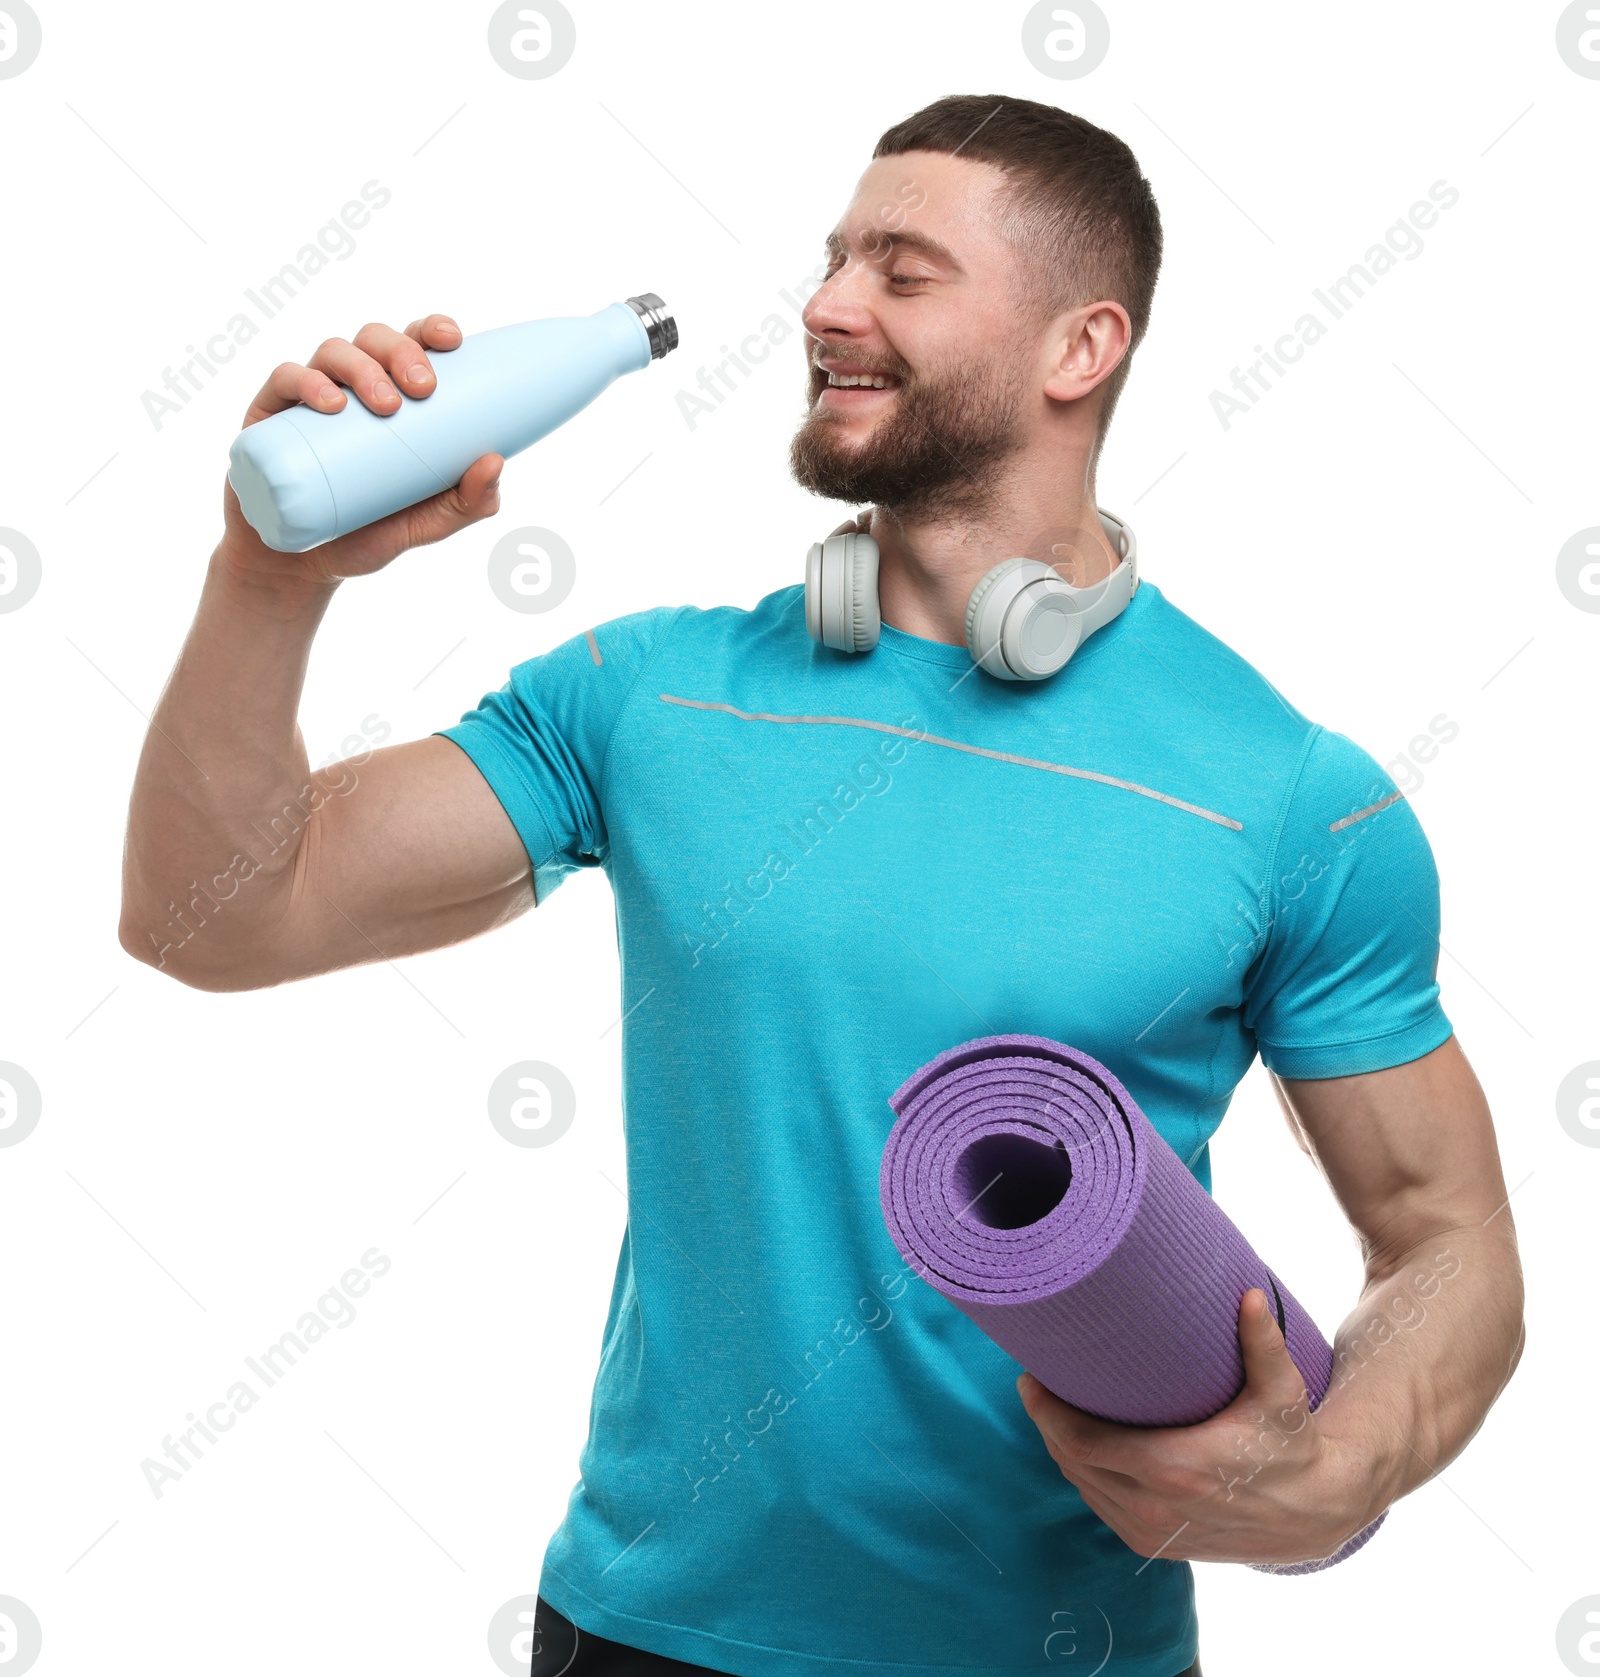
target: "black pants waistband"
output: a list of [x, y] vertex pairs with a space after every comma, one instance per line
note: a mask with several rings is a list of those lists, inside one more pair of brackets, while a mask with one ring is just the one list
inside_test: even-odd
[[[643, 1651], [587, 1631], [581, 1631], [541, 1597], [537, 1599], [534, 1642], [529, 1677], [728, 1677], [710, 1668]], [[1174, 1677], [1203, 1677], [1199, 1661]]]

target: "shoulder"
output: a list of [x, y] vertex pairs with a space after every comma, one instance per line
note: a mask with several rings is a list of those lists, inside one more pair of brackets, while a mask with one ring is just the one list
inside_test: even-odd
[[761, 638], [764, 633], [791, 630], [798, 613], [803, 624], [803, 585], [795, 584], [776, 590], [749, 607], [731, 606], [702, 607], [689, 604], [665, 605], [611, 619], [586, 632], [607, 641], [640, 646], [670, 640], [702, 647], [719, 642], [731, 646]]
[[1182, 656], [1182, 667], [1201, 683], [1198, 694], [1221, 708], [1234, 726], [1248, 730], [1254, 738], [1272, 742], [1290, 755], [1294, 774], [1294, 800], [1298, 804], [1331, 811], [1329, 822], [1336, 822], [1381, 799], [1400, 796], [1392, 779], [1367, 750], [1342, 732], [1306, 716], [1274, 683], [1231, 647], [1161, 596], [1157, 610], [1152, 613], [1151, 641], [1158, 654], [1163, 644]]
[[761, 652], [784, 648], [792, 656], [796, 641], [805, 646], [803, 586], [776, 590], [748, 608], [725, 606], [706, 608], [687, 604], [658, 606], [608, 619], [572, 635], [554, 647], [520, 662], [511, 672], [511, 686], [520, 693], [547, 695], [555, 686], [576, 684], [587, 692], [609, 694], [620, 700], [647, 668], [730, 669], [761, 661]]
[[673, 640], [703, 647], [718, 643], [733, 647], [753, 643], [771, 633], [792, 633], [798, 619], [803, 632], [804, 612], [804, 588], [801, 583], [775, 590], [748, 607], [725, 605], [710, 607], [684, 605], [671, 609]]
[[1152, 584], [1145, 583], [1139, 591], [1150, 588], [1152, 596], [1148, 609], [1137, 620], [1135, 639], [1141, 651], [1159, 667], [1165, 669], [1174, 683], [1187, 688], [1192, 704], [1223, 707], [1230, 719], [1292, 747], [1303, 747], [1317, 726], [1262, 672], [1210, 630], [1171, 601]]
[[[1255, 809], [1259, 831], [1273, 834], [1314, 824], [1324, 833], [1381, 801], [1401, 802], [1395, 783], [1367, 750], [1333, 726], [1308, 716], [1260, 669], [1155, 589], [1147, 606], [1129, 625], [1129, 659], [1120, 670], [1123, 680], [1135, 680], [1140, 691], [1138, 704], [1144, 724], [1203, 775], [1217, 777], [1218, 792]], [[1403, 814], [1390, 824], [1405, 825]]]
[[1104, 659], [1099, 680], [1106, 712], [1119, 718], [1126, 748], [1150, 758], [1151, 767], [1179, 767], [1198, 793], [1264, 837], [1280, 818], [1286, 790], [1294, 783], [1318, 727], [1255, 666], [1145, 580], [1125, 616], [1115, 655]]
[[1347, 818], [1365, 812], [1368, 806], [1382, 800], [1399, 801], [1401, 793], [1393, 780], [1370, 753], [1346, 735], [1317, 725], [1309, 738], [1296, 789], [1297, 801], [1327, 812], [1330, 826], [1336, 826]]
[[794, 669], [803, 664], [811, 644], [805, 630], [803, 586], [795, 585], [772, 592], [748, 607], [728, 605], [705, 607], [689, 604], [660, 608], [602, 625], [593, 632], [603, 653], [614, 644], [631, 662], [641, 666], [646, 656], [654, 670], [703, 675], [716, 671], [730, 678], [778, 669]]

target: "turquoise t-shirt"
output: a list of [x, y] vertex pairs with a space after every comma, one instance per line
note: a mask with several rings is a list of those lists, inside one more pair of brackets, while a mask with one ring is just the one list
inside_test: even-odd
[[1436, 982], [1439, 885], [1428, 844], [1408, 803], [1364, 750], [1305, 719], [1253, 669], [1144, 581], [1127, 610], [1050, 681], [1005, 683], [974, 669], [966, 650], [885, 627], [875, 652], [849, 657], [811, 642], [798, 585], [742, 609], [661, 608], [613, 620], [513, 669], [507, 685], [446, 731], [486, 776], [528, 849], [540, 901], [577, 868], [603, 867], [616, 896], [628, 1206], [577, 1487], [544, 1556], [540, 1593], [582, 1629], [656, 1653], [751, 1677], [858, 1677], [864, 1667], [922, 1677], [984, 1677], [1049, 1665], [1126, 1677], [1172, 1677], [1196, 1657], [1197, 1624], [1188, 1564], [1139, 1558], [1089, 1510], [1049, 1456], [1014, 1387], [1020, 1366], [902, 1261], [884, 1227], [877, 1185], [893, 1090], [939, 1051], [976, 1036], [1024, 1032], [1062, 1040], [1106, 1062], [1209, 1191], [1208, 1143], [1254, 1055], [1290, 1079], [1357, 1074], [1417, 1059], [1450, 1037]]

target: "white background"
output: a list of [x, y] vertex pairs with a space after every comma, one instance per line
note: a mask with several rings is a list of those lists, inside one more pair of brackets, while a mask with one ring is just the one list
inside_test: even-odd
[[[1412, 792], [1443, 875], [1443, 1001], [1493, 1103], [1529, 1280], [1528, 1349], [1520, 1371], [1462, 1458], [1400, 1506], [1363, 1557], [1308, 1580], [1197, 1567], [1207, 1677], [1366, 1672], [1557, 1673], [1556, 1619], [1600, 1584], [1595, 1534], [1593, 1207], [1600, 1159], [1556, 1122], [1560, 1079], [1596, 1058], [1594, 676], [1600, 621], [1557, 590], [1557, 550], [1597, 522], [1594, 165], [1600, 90], [1558, 57], [1555, 7], [1111, 4], [1108, 57], [1082, 80], [1047, 79], [1022, 54], [1023, 4], [574, 5], [577, 52], [547, 80], [505, 74], [485, 46], [490, 5], [44, 5], [42, 53], [0, 91], [5, 366], [0, 403], [0, 517], [41, 551], [39, 593], [0, 622], [5, 771], [0, 839], [0, 1059], [24, 1065], [44, 1091], [38, 1129], [1, 1155], [0, 1592], [25, 1600], [45, 1628], [39, 1673], [492, 1672], [484, 1632], [496, 1607], [529, 1591], [574, 1479], [624, 1210], [613, 905], [597, 872], [489, 940], [256, 994], [196, 994], [127, 958], [115, 940], [125, 799], [145, 722], [184, 634], [218, 525], [225, 450], [267, 369], [365, 323], [448, 309], [468, 331], [659, 290], [679, 317], [682, 346], [506, 469], [501, 517], [342, 590], [317, 646], [301, 720], [313, 762], [374, 715], [405, 740], [454, 721], [518, 661], [612, 616], [661, 603], [748, 603], [799, 578], [806, 546], [842, 516], [790, 483], [785, 450], [802, 402], [799, 334], [691, 430], [673, 399], [804, 279], [883, 128], [945, 92], [1008, 92], [1063, 104], [1125, 137], [1156, 187], [1168, 244], [1151, 327], [1112, 430], [1098, 492], [1137, 529], [1145, 573], [1314, 716], [1390, 762], [1441, 713], [1460, 726]], [[1213, 1145], [1216, 1195], [1330, 1332], [1356, 1298], [1358, 1257], [1328, 1190], [1288, 1137], [1257, 1067]], [[374, 1245], [393, 1261], [359, 1308], [158, 1500], [140, 1468]], [[393, 200], [182, 412], [153, 427], [140, 399], [373, 178]], [[1442, 178], [1460, 200], [1259, 404], [1224, 430], [1208, 400]], [[554, 527], [577, 553], [575, 591], [548, 615], [513, 613], [487, 587], [487, 550], [514, 525]], [[577, 1122], [554, 1146], [514, 1148], [487, 1121], [488, 1083], [520, 1059], [556, 1062], [578, 1090]]]

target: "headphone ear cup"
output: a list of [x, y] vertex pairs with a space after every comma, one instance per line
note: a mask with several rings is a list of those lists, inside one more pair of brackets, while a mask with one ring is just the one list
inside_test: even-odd
[[812, 546], [808, 553], [805, 597], [807, 632], [813, 640], [837, 650], [854, 653], [873, 649], [880, 639], [881, 623], [877, 592], [879, 552], [875, 539], [862, 532], [832, 536]]
[[848, 562], [852, 649], [858, 652], [872, 650], [880, 640], [881, 622], [878, 593], [879, 549], [873, 537], [864, 531], [842, 538], [849, 546], [850, 556]]
[[[969, 597], [964, 620], [964, 633], [969, 651], [975, 662], [986, 669], [985, 656], [986, 648], [980, 645], [976, 633], [983, 604], [1001, 578], [1018, 561], [1008, 560], [1000, 563], [985, 574], [974, 587]], [[989, 638], [991, 645], [997, 637], [997, 633]], [[986, 628], [989, 621], [984, 618]]]
[[1081, 617], [1072, 591], [1049, 566], [1027, 557], [1004, 559], [983, 576], [970, 595], [964, 624], [968, 649], [974, 661], [987, 672], [1003, 680], [1039, 680], [1056, 673], [1070, 659], [1081, 637]]

